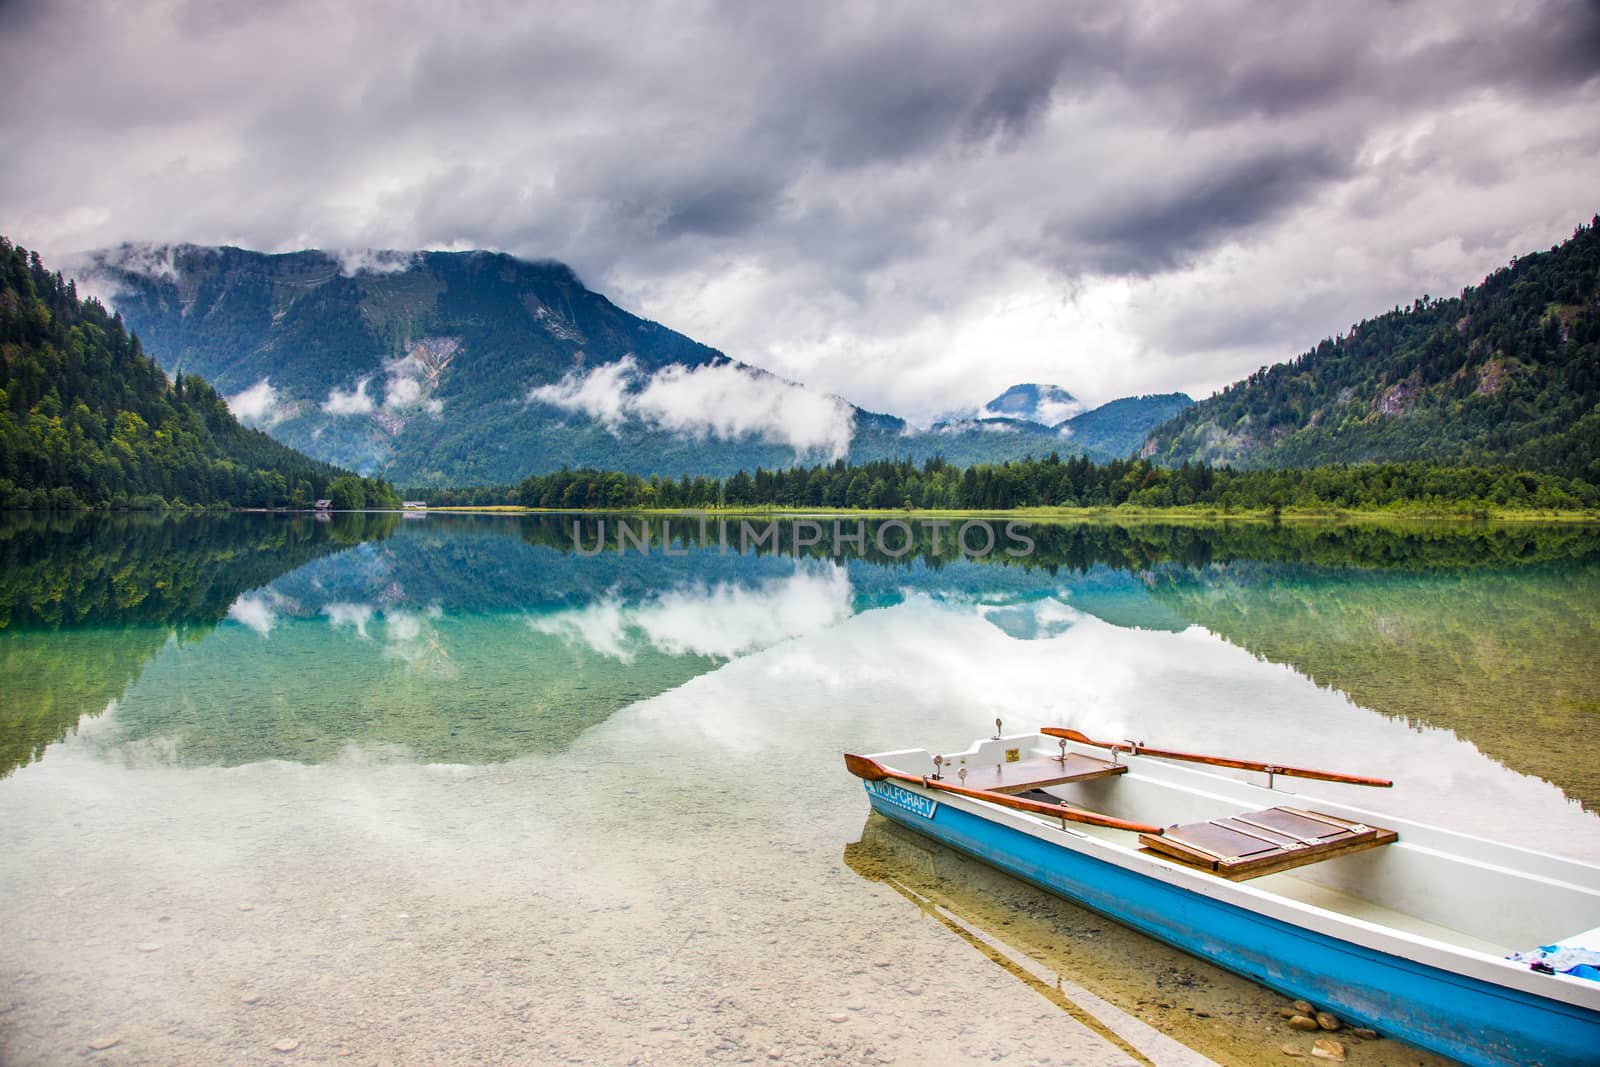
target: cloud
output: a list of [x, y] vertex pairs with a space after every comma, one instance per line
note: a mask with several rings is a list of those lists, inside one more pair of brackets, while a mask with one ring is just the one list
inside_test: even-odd
[[1143, 275], [1180, 266], [1225, 239], [1235, 239], [1281, 215], [1295, 205], [1318, 195], [1324, 187], [1347, 175], [1353, 163], [1349, 148], [1315, 144], [1297, 148], [1270, 146], [1242, 158], [1212, 161], [1179, 160], [1174, 166], [1105, 198], [1092, 217], [1065, 219], [1047, 230], [1063, 268], [1121, 275]]
[[586, 372], [570, 371], [558, 383], [532, 388], [527, 395], [527, 400], [585, 414], [616, 432], [633, 412], [629, 388], [638, 374], [637, 361], [629, 355], [613, 363], [601, 365]]
[[393, 250], [373, 249], [338, 249], [329, 253], [338, 262], [341, 274], [352, 277], [361, 274], [373, 274], [378, 275], [398, 273], [407, 269], [417, 260], [417, 253]]
[[1076, 399], [1065, 401], [1053, 399], [1042, 399], [1035, 409], [1036, 420], [1046, 425], [1057, 425], [1087, 410], [1087, 406]]
[[374, 411], [376, 406], [373, 399], [366, 392], [371, 377], [364, 377], [357, 384], [356, 389], [352, 392], [344, 392], [336, 387], [330, 390], [327, 400], [320, 406], [323, 412], [336, 416], [368, 414]]
[[158, 245], [142, 242], [128, 242], [110, 250], [103, 258], [104, 264], [157, 280], [177, 280], [176, 256], [178, 249], [172, 245]]
[[227, 398], [228, 410], [241, 422], [260, 427], [269, 427], [281, 422], [290, 414], [278, 402], [278, 391], [272, 387], [272, 382], [264, 378], [252, 386]]
[[531, 389], [527, 399], [588, 415], [616, 433], [631, 418], [649, 426], [689, 437], [734, 440], [753, 437], [792, 448], [797, 453], [821, 453], [836, 459], [846, 454], [853, 431], [851, 410], [844, 401], [730, 362], [691, 367], [674, 363], [648, 374], [642, 372], [633, 356], [583, 372], [573, 370], [556, 383]]
[[422, 385], [417, 379], [403, 376], [392, 377], [386, 380], [384, 406], [388, 408], [396, 408], [408, 406], [418, 403], [422, 396]]
[[[251, 7], [7, 5], [0, 40], [0, 139], [31, 146], [0, 173], [0, 231], [29, 246], [60, 253], [148, 240], [152, 273], [170, 241], [286, 249], [487, 248], [566, 262], [618, 303], [792, 381], [914, 419], [974, 406], [1016, 381], [1056, 381], [1090, 404], [1132, 393], [1210, 390], [1386, 307], [1471, 284], [1515, 253], [1549, 246], [1593, 214], [1600, 152], [1600, 6], [1572, 0], [1492, 0], [1466, 5], [1353, 0], [1267, 20], [1245, 0], [1113, 5], [1025, 0], [987, 8], [831, 2], [749, 8], [592, 4], [563, 9], [411, 10], [400, 20], [372, 0], [342, 4], [334, 17], [307, 0]], [[334, 253], [352, 278], [398, 264], [373, 252]]]

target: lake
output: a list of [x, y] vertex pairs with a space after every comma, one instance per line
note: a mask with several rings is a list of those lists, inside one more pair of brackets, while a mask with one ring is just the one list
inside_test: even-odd
[[[1600, 530], [1578, 525], [1033, 525], [983, 532], [826, 519], [811, 526], [608, 516], [0, 516], [0, 1060], [8, 1064], [105, 1063], [1278, 1063], [1296, 1035], [1276, 1014], [1282, 998], [872, 818], [839, 754], [905, 747], [964, 748], [976, 737], [1057, 723], [1104, 736], [1394, 778], [1395, 789], [1358, 798], [1376, 809], [1600, 863]], [[1354, 1064], [1439, 1063], [1430, 1055], [1381, 1039], [1351, 1047]]]

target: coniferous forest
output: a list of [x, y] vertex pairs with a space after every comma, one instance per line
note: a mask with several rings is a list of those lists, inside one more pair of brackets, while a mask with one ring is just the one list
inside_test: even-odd
[[843, 463], [739, 474], [729, 478], [647, 479], [619, 472], [565, 471], [525, 479], [518, 487], [468, 491], [457, 497], [434, 493], [434, 503], [513, 504], [538, 508], [682, 508], [741, 507], [998, 510], [1027, 507], [1167, 507], [1192, 505], [1227, 511], [1278, 510], [1403, 510], [1452, 513], [1499, 510], [1568, 510], [1600, 507], [1600, 488], [1582, 479], [1495, 467], [1443, 466], [1418, 462], [1244, 471], [1186, 462], [1173, 469], [1135, 458], [1098, 464], [1080, 456], [1065, 460], [1053, 454], [1045, 458], [959, 468], [937, 459], [923, 462], [881, 461], [856, 466]]
[[37, 255], [0, 238], [0, 508], [39, 508], [209, 506], [257, 507], [308, 506], [321, 497], [346, 506], [398, 506], [398, 499], [388, 485], [315, 461], [236, 421], [217, 392], [201, 379], [180, 374], [170, 382], [118, 317], [94, 299], [80, 299], [73, 282], [47, 270]]

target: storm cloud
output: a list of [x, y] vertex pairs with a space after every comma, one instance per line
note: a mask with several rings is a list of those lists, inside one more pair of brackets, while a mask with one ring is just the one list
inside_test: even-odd
[[[758, 366], [874, 409], [920, 417], [977, 404], [1017, 381], [1055, 382], [1087, 401], [1178, 388], [1203, 393], [1396, 303], [1469, 285], [1513, 255], [1553, 244], [1600, 208], [1600, 5], [1590, 2], [1352, 3], [1269, 13], [1242, 2], [1175, 4], [685, 4], [465, 6], [164, 3], [118, 6], [14, 1], [0, 6], [0, 133], [14, 149], [0, 177], [0, 233], [56, 256], [125, 241], [232, 243], [265, 250], [487, 248], [564, 261], [617, 302]], [[391, 269], [404, 258], [345, 252], [347, 271]]]

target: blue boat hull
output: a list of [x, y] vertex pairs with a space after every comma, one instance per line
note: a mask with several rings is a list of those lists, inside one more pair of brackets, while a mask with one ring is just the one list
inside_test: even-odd
[[1294, 998], [1304, 998], [1346, 1019], [1467, 1063], [1487, 1067], [1600, 1064], [1600, 1013], [1457, 974], [1313, 931], [1175, 886], [885, 783], [866, 783], [872, 807], [888, 818], [1038, 886]]

